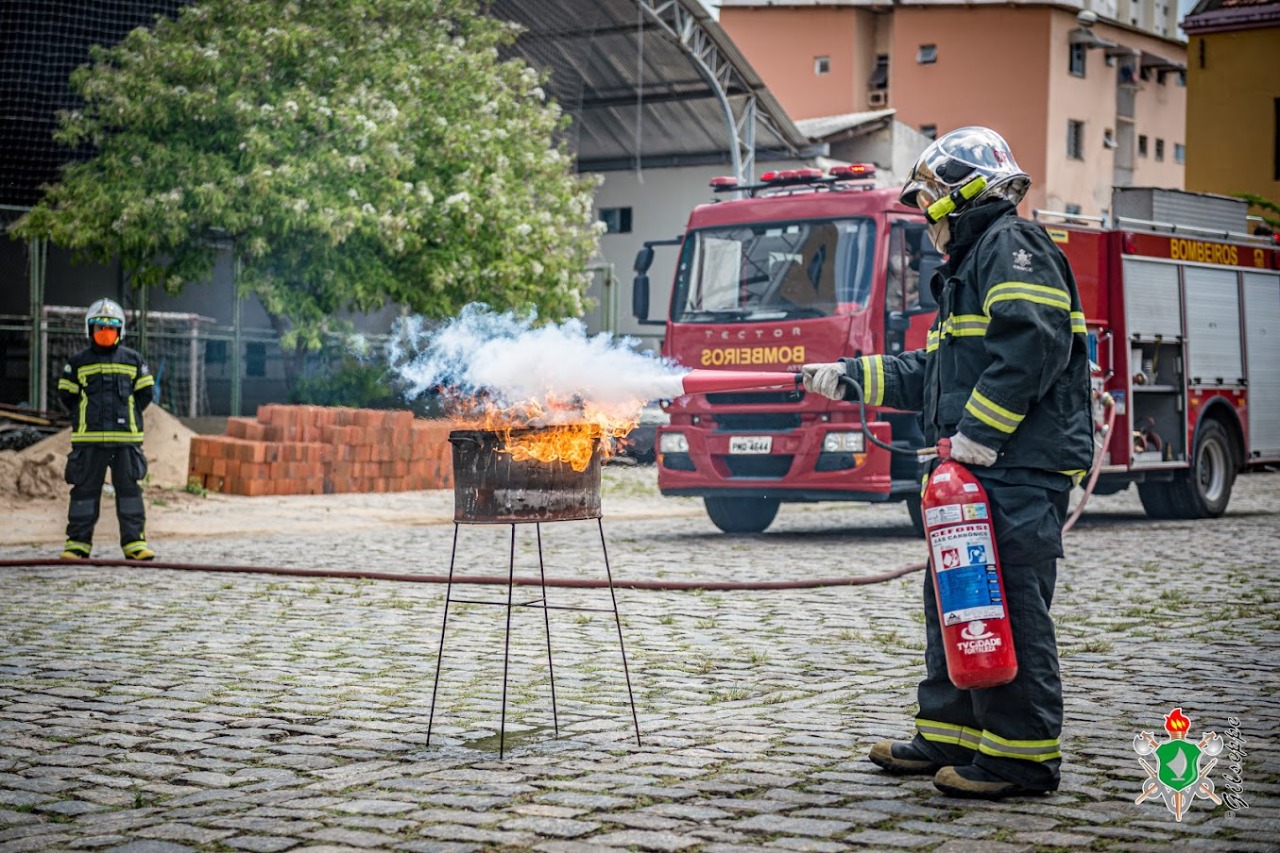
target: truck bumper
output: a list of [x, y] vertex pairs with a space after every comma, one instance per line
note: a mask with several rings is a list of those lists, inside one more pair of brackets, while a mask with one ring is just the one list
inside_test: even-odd
[[[658, 454], [658, 486], [663, 495], [711, 497], [754, 496], [797, 502], [846, 500], [863, 501], [890, 501], [918, 492], [921, 484], [912, 478], [895, 481], [891, 478], [889, 452], [868, 443], [867, 453], [823, 453], [823, 443], [829, 431], [849, 431], [849, 424], [823, 424], [799, 430], [751, 434], [756, 437], [769, 436], [772, 445], [767, 453], [733, 453], [730, 440], [742, 435], [681, 425], [661, 428], [660, 433], [680, 432], [688, 443], [688, 452]], [[877, 438], [887, 442], [892, 431], [888, 423], [873, 422], [870, 426]]]

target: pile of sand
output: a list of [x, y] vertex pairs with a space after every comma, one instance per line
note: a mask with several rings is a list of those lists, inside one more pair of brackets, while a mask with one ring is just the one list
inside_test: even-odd
[[[64, 430], [20, 451], [0, 451], [0, 496], [14, 496], [30, 498], [65, 498], [69, 490], [63, 478], [66, 461], [71, 449], [70, 430]], [[175, 417], [157, 406], [150, 406], [144, 413], [144, 452], [148, 460], [150, 485], [167, 488], [181, 488], [186, 485], [192, 432]]]

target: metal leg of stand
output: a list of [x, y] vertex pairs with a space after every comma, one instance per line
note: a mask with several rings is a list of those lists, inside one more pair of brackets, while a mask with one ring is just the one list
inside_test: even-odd
[[542, 608], [544, 615], [544, 623], [546, 631], [549, 674], [550, 688], [553, 717], [554, 734], [558, 739], [558, 716], [554, 675], [554, 666], [552, 656], [551, 637], [549, 623], [549, 616], [541, 535], [541, 526], [539, 522], [535, 526], [536, 532], [542, 596]]
[[602, 519], [598, 517], [597, 519], [612, 605], [616, 625], [628, 694], [638, 746], [642, 745], [641, 741], [637, 715], [629, 673], [620, 621], [610, 567], [608, 558], [607, 547], [603, 531]]
[[514, 522], [511, 526], [511, 535], [509, 565], [509, 573], [506, 608], [506, 633], [504, 645], [504, 663], [500, 731], [500, 759], [504, 757], [505, 743], [505, 723], [509, 662], [510, 631], [511, 623], [513, 583], [514, 575], [514, 560], [516, 529]]
[[454, 574], [458, 536], [458, 526], [455, 522], [455, 529], [451, 553], [451, 558], [446, 593], [440, 640], [437, 658], [437, 663], [433, 687], [433, 691], [426, 742], [429, 747], [436, 703], [448, 615], [451, 592], [452, 578]]

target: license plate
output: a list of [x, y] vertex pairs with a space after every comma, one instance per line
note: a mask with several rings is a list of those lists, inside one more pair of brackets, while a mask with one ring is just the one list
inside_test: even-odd
[[732, 436], [729, 440], [729, 453], [734, 454], [767, 454], [771, 452], [772, 442], [772, 436]]

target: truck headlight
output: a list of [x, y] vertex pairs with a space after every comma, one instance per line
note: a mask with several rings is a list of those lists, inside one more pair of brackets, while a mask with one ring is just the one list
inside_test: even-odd
[[675, 432], [668, 432], [661, 435], [659, 441], [659, 452], [664, 453], [687, 453], [689, 450], [688, 440], [683, 433]]
[[863, 453], [865, 448], [864, 435], [860, 432], [828, 432], [824, 439], [822, 451], [830, 453]]

